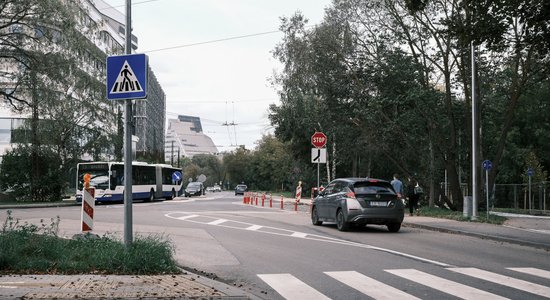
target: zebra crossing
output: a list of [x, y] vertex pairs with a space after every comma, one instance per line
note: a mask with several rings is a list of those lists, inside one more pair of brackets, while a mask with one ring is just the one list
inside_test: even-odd
[[[476, 268], [467, 268], [451, 267], [443, 269], [450, 274], [458, 274], [484, 282], [488, 282], [500, 286], [516, 290], [523, 296], [515, 296], [516, 299], [529, 299], [537, 296], [550, 299], [550, 271], [536, 268], [505, 268], [514, 274], [526, 276], [544, 284], [536, 283]], [[493, 291], [487, 291], [422, 271], [414, 269], [388, 269], [383, 272], [429, 288], [456, 298], [465, 299], [515, 299], [503, 294], [497, 294]], [[323, 273], [329, 277], [373, 299], [422, 299], [414, 295], [408, 293], [406, 288], [400, 288], [367, 276], [356, 271], [331, 271]], [[316, 299], [332, 299], [291, 274], [285, 274], [257, 274], [258, 277], [284, 298], [289, 300], [298, 299], [303, 300]]]

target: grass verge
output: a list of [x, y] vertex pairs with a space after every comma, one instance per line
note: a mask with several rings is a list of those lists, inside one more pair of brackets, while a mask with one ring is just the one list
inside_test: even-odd
[[13, 218], [9, 210], [0, 232], [0, 274], [117, 274], [134, 275], [157, 274], [174, 274], [181, 273], [173, 258], [174, 248], [170, 241], [162, 236], [136, 236], [131, 246], [127, 247], [120, 241], [112, 237], [106, 236], [101, 237], [89, 235], [74, 239], [64, 239], [57, 236], [59, 219], [52, 219], [50, 224], [45, 224], [42, 220], [40, 225], [28, 224], [29, 223], [20, 224], [19, 220]]

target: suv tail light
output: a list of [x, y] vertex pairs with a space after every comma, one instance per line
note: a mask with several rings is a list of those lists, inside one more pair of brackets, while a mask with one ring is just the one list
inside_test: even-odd
[[349, 198], [353, 198], [355, 199], [356, 197], [354, 192], [350, 191], [347, 193], [346, 192], [346, 197]]

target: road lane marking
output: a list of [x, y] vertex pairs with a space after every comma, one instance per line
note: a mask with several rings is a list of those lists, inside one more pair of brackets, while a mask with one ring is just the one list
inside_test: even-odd
[[[226, 219], [226, 221], [220, 224], [212, 225], [221, 218], [202, 215], [186, 212], [170, 212], [165, 214], [165, 217], [181, 220], [198, 224], [223, 227], [226, 228], [240, 230], [251, 230], [247, 228], [253, 228], [252, 232], [275, 235], [294, 238], [301, 238], [307, 240], [331, 243], [374, 250], [391, 254], [443, 267], [454, 267], [453, 265], [413, 255], [406, 253], [384, 248], [374, 246], [320, 235], [312, 234], [274, 227], [260, 225], [244, 222]], [[195, 220], [198, 216], [200, 220]]]
[[24, 282], [0, 282], [0, 290], [1, 288], [8, 289], [15, 289], [19, 287], [24, 284], [26, 283]]
[[207, 223], [209, 225], [219, 225], [224, 223], [228, 221], [229, 220], [223, 219], [220, 219]]
[[413, 269], [394, 269], [392, 270], [384, 270], [387, 272], [406, 279], [429, 287], [454, 296], [459, 298], [471, 300], [488, 299], [509, 299], [459, 283], [442, 278], [420, 271]]
[[549, 279], [550, 279], [550, 271], [534, 268], [507, 268], [507, 269], [515, 271], [544, 278]]
[[258, 274], [257, 276], [265, 282], [270, 286], [278, 293], [283, 297], [288, 300], [321, 300], [330, 299], [321, 293], [311, 287], [297, 278], [290, 274]]
[[260, 229], [264, 226], [257, 225], [253, 225], [248, 227], [245, 229], [247, 230], [255, 231]]
[[480, 279], [502, 285], [527, 292], [545, 297], [550, 298], [550, 287], [540, 285], [526, 281], [490, 272], [475, 268], [449, 268], [449, 270], [465, 275]]
[[401, 299], [405, 300], [409, 299], [413, 300], [420, 299], [393, 287], [354, 271], [343, 271], [339, 272], [323, 272], [327, 275], [355, 289], [372, 298], [379, 300], [386, 300]]
[[189, 215], [176, 218], [179, 220], [185, 220], [197, 217], [199, 216], [197, 215], [191, 214], [193, 215]]

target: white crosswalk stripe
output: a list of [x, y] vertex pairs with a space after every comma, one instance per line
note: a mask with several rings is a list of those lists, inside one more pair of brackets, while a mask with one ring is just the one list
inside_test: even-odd
[[510, 270], [536, 276], [548, 279], [550, 279], [550, 271], [543, 270], [534, 268], [507, 268]]
[[521, 290], [534, 294], [550, 298], [550, 287], [540, 285], [526, 281], [490, 272], [475, 268], [449, 268], [449, 270], [466, 275], [495, 283], [506, 286]]
[[402, 300], [411, 299], [420, 299], [379, 281], [373, 279], [355, 271], [345, 271], [341, 272], [324, 272], [329, 276], [361, 292], [366, 295], [375, 299], [383, 300], [404, 299]]
[[503, 297], [461, 284], [420, 271], [412, 269], [398, 269], [394, 270], [385, 270], [388, 272], [398, 276], [436, 289], [462, 299], [470, 299], [474, 300], [483, 299], [508, 299]]
[[302, 300], [319, 300], [330, 299], [316, 290], [290, 274], [259, 274], [258, 277], [259, 277], [268, 284], [274, 289], [282, 296], [286, 299], [293, 300], [291, 299]]
[[[460, 283], [413, 269], [389, 269], [384, 271], [399, 277], [428, 287], [460, 299], [508, 299], [508, 298]], [[356, 271], [329, 271], [324, 274], [358, 291], [371, 298], [383, 300], [388, 299], [420, 299], [408, 293], [396, 287], [369, 277]], [[291, 274], [258, 274], [258, 276], [285, 299], [331, 299]], [[510, 277], [474, 268], [444, 268], [447, 270], [502, 285], [522, 291], [550, 298], [549, 287]], [[513, 271], [547, 279], [550, 279], [550, 271], [534, 268], [506, 268]]]

